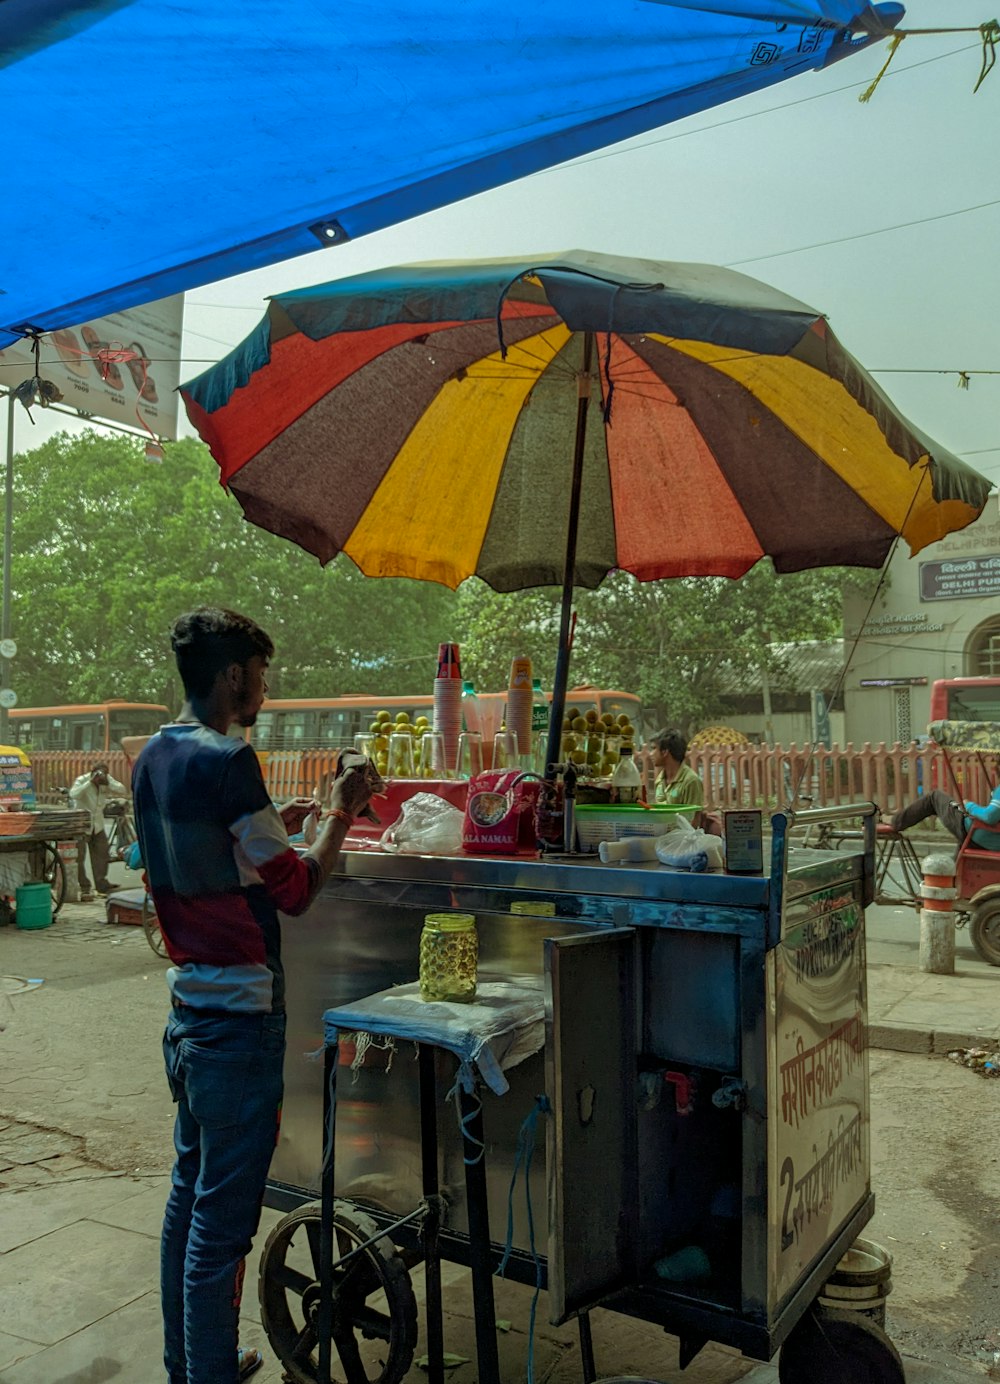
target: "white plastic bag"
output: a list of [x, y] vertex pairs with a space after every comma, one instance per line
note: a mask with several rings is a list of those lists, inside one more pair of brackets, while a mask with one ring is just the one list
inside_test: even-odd
[[656, 840], [655, 846], [656, 856], [660, 863], [676, 869], [698, 872], [721, 869], [723, 865], [722, 839], [705, 832], [688, 827], [675, 830]]
[[451, 854], [461, 851], [464, 814], [444, 799], [432, 793], [420, 792], [403, 802], [401, 816], [385, 830], [380, 840], [381, 849], [391, 852], [422, 854]]

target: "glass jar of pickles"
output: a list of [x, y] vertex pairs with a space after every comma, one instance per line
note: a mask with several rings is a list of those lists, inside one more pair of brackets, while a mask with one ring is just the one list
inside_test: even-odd
[[426, 1001], [472, 1002], [476, 996], [478, 945], [475, 916], [461, 913], [439, 913], [425, 916], [420, 944], [419, 979], [421, 998]]

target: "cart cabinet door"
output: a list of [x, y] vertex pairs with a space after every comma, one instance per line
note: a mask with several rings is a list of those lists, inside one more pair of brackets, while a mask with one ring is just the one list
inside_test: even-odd
[[556, 1325], [636, 1280], [638, 1205], [636, 1141], [637, 1025], [637, 935], [634, 929], [614, 929], [591, 935], [545, 940], [546, 1034], [546, 1082], [553, 1113], [547, 1127], [548, 1214], [548, 1286], [552, 1322]]

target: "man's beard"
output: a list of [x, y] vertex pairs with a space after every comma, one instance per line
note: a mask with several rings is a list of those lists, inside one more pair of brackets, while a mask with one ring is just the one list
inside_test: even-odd
[[239, 693], [244, 705], [236, 711], [235, 719], [237, 724], [243, 728], [251, 728], [256, 722], [259, 708], [248, 709], [249, 700], [248, 691], [248, 684], [249, 680], [246, 669], [242, 669], [242, 678]]

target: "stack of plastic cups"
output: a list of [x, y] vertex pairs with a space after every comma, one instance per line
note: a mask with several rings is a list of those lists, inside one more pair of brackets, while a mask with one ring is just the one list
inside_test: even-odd
[[533, 706], [532, 667], [530, 658], [516, 658], [512, 661], [507, 700], [506, 725], [508, 730], [517, 735], [519, 757], [522, 768], [529, 770], [533, 768], [532, 742], [532, 710]]
[[443, 736], [445, 751], [445, 762], [454, 766], [456, 760], [458, 741], [462, 728], [462, 683], [458, 645], [454, 643], [443, 643], [439, 645], [437, 675], [434, 682], [433, 703], [433, 730]]

